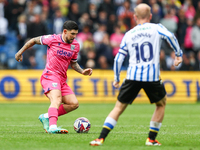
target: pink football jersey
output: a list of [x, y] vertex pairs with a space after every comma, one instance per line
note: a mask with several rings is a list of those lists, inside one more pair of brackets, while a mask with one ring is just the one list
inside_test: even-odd
[[60, 34], [56, 35], [56, 34], [52, 35], [46, 35], [42, 36], [40, 40], [42, 45], [47, 45], [47, 60], [45, 69], [43, 72], [43, 74], [47, 73], [54, 74], [58, 76], [59, 76], [62, 81], [66, 81], [67, 77], [67, 72], [66, 74], [69, 64], [70, 66], [70, 61], [76, 62], [77, 60], [78, 54], [80, 47], [78, 42], [74, 39], [72, 43], [70, 44], [66, 43], [62, 38], [62, 35]]

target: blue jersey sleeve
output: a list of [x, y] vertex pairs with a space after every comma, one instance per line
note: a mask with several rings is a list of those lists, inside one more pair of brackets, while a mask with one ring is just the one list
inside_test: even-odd
[[182, 56], [182, 50], [181, 50], [177, 40], [173, 33], [172, 33], [165, 28], [162, 24], [158, 24], [158, 26], [157, 30], [162, 39], [166, 40], [169, 44], [171, 48], [175, 51], [176, 56], [178, 57]]

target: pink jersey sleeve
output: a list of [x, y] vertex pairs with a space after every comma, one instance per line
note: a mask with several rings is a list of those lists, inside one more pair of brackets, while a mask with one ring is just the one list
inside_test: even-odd
[[80, 49], [80, 45], [78, 44], [76, 45], [74, 50], [76, 50], [76, 52], [72, 58], [71, 60], [72, 62], [76, 62], [78, 57], [78, 54]]
[[52, 40], [56, 39], [54, 37], [54, 35], [43, 35], [40, 40], [42, 45], [48, 45], [48, 47], [50, 43], [51, 45]]

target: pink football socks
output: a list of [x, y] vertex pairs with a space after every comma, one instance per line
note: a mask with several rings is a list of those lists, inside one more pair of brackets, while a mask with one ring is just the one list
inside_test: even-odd
[[61, 104], [58, 110], [58, 116], [59, 116], [63, 115], [67, 113], [65, 109], [64, 108], [63, 104]]
[[50, 107], [48, 110], [49, 122], [49, 126], [53, 125], [57, 125], [58, 115], [58, 109], [53, 107]]

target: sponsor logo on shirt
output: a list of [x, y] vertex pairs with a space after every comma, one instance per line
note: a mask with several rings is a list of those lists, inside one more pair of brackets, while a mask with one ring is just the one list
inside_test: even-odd
[[65, 56], [72, 57], [73, 52], [69, 52], [62, 50], [64, 49], [60, 50], [58, 48], [57, 53], [58, 55]]

